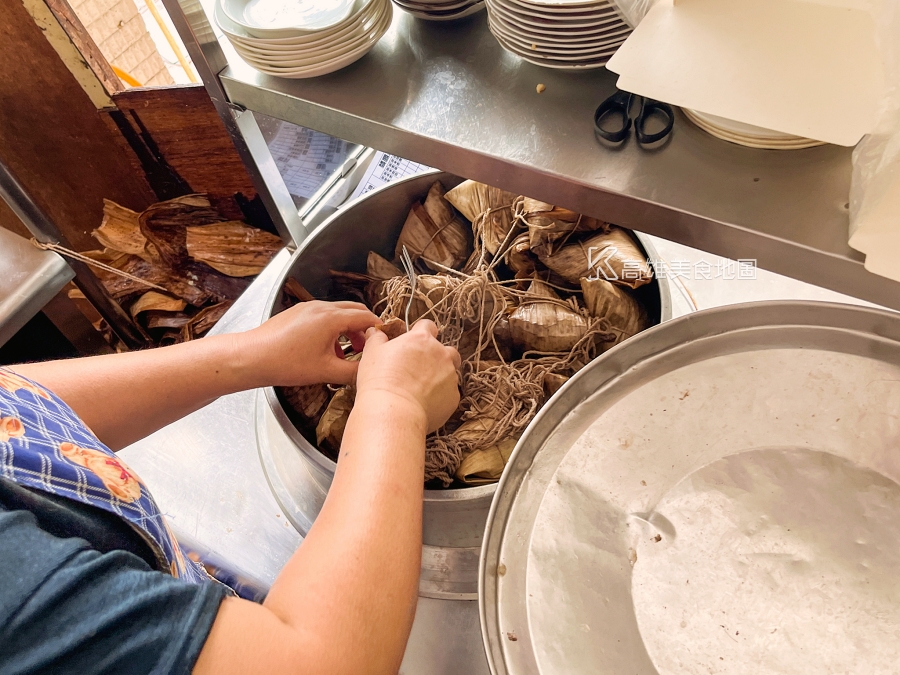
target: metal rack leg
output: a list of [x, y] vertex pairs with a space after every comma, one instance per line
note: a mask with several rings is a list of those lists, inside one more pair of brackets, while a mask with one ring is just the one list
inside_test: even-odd
[[289, 247], [294, 248], [305, 238], [308, 232], [274, 162], [252, 113], [230, 103], [218, 79], [218, 75], [227, 65], [227, 60], [199, 0], [162, 0], [231, 138], [253, 181], [254, 185], [282, 238]]

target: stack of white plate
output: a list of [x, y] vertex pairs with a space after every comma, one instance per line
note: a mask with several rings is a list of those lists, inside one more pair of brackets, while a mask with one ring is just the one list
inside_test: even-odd
[[490, 30], [505, 49], [536, 65], [565, 70], [581, 70], [603, 67], [633, 30], [612, 0], [486, 0]]
[[818, 141], [763, 128], [690, 109], [682, 108], [683, 112], [692, 122], [705, 131], [718, 138], [749, 147], [781, 150], [800, 149], [824, 145], [823, 141]]
[[389, 0], [216, 0], [215, 20], [241, 57], [255, 68], [267, 74], [296, 79], [313, 77], [333, 72], [350, 64], [365, 55], [386, 32], [392, 20], [392, 7]]
[[445, 21], [457, 19], [477, 13], [485, 8], [485, 0], [393, 0], [395, 4], [414, 16], [422, 19], [434, 21]]

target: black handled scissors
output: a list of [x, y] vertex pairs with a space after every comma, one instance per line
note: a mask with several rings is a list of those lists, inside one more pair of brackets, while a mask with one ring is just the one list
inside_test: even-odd
[[[671, 105], [619, 90], [608, 98], [596, 109], [594, 116], [595, 133], [605, 140], [615, 143], [625, 140], [633, 124], [638, 143], [642, 145], [651, 144], [661, 140], [671, 133], [674, 125], [674, 113]], [[665, 120], [665, 127], [660, 131], [648, 134], [645, 130], [648, 119], [655, 114], [662, 116]], [[621, 125], [612, 130], [605, 125], [609, 118], [621, 116]], [[631, 118], [630, 111], [637, 99], [640, 105], [637, 117]]]

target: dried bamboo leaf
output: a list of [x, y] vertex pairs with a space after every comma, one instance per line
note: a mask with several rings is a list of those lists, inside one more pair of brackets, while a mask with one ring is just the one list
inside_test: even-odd
[[212, 206], [205, 195], [192, 194], [153, 204], [139, 215], [139, 226], [142, 233], [157, 249], [163, 260], [171, 267], [177, 268], [183, 264], [185, 259], [189, 257], [186, 244], [186, 231], [189, 226], [200, 226], [225, 221]]
[[386, 334], [389, 340], [394, 339], [406, 333], [406, 328], [405, 321], [399, 318], [395, 318], [389, 320], [378, 326], [376, 328]]
[[394, 264], [374, 251], [369, 251], [367, 259], [367, 274], [371, 279], [378, 280], [386, 280], [394, 277], [403, 275], [403, 272]]
[[186, 242], [187, 235], [186, 231], [189, 226], [201, 226], [225, 221], [211, 206], [206, 196], [194, 194], [158, 203], [147, 208], [139, 217], [141, 231], [156, 248], [162, 260], [174, 273], [184, 278], [186, 282], [196, 286], [219, 301], [236, 300], [249, 284], [248, 280], [224, 275], [204, 263], [193, 260], [188, 254]]
[[635, 288], [650, 282], [653, 276], [649, 263], [632, 236], [624, 229], [612, 226], [608, 233], [597, 233], [577, 242], [568, 244], [551, 255], [540, 255], [541, 262], [569, 282], [578, 285], [582, 277], [604, 278], [616, 284]]
[[446, 193], [445, 199], [449, 202], [473, 224], [473, 228], [481, 228], [485, 247], [492, 255], [497, 252], [513, 226], [514, 220], [512, 205], [518, 195], [475, 181], [467, 180]]
[[607, 350], [626, 339], [649, 327], [649, 319], [644, 308], [628, 290], [601, 279], [593, 279], [581, 278], [581, 284], [585, 307], [593, 317], [606, 319], [610, 326], [610, 330], [616, 337], [614, 341], [604, 343], [603, 350]]
[[143, 317], [148, 329], [180, 329], [191, 320], [190, 316], [182, 312], [176, 312], [149, 310], [145, 312]]
[[[172, 295], [178, 297], [195, 306], [201, 306], [214, 297], [204, 290], [175, 275], [171, 270], [158, 264], [150, 263], [136, 256], [123, 254], [107, 264], [139, 278], [163, 287]], [[146, 285], [101, 269], [94, 269], [95, 273], [113, 298], [117, 300], [148, 291]]]
[[306, 426], [313, 426], [317, 425], [330, 400], [331, 393], [325, 384], [316, 384], [300, 387], [285, 387], [280, 390], [291, 407], [301, 418]]
[[351, 387], [345, 387], [338, 390], [332, 398], [316, 426], [316, 435], [317, 443], [320, 447], [329, 450], [333, 459], [337, 458], [348, 419], [355, 400], [355, 390]]
[[450, 206], [443, 199], [444, 189], [437, 181], [431, 188], [425, 201], [426, 205], [414, 203], [399, 236], [395, 251], [395, 258], [400, 259], [403, 246], [407, 247], [412, 258], [422, 258], [426, 265], [435, 271], [440, 271], [440, 267], [433, 263], [456, 269], [470, 256], [470, 228], [464, 225], [461, 219], [453, 213]]
[[529, 237], [528, 233], [523, 233], [516, 238], [507, 250], [505, 259], [508, 266], [517, 276], [520, 274], [525, 277], [531, 277], [536, 270], [535, 264], [537, 259], [531, 254]]
[[501, 441], [497, 444], [488, 448], [476, 450], [465, 456], [454, 476], [463, 483], [472, 486], [494, 483], [499, 480], [517, 442], [517, 438], [509, 438]]
[[542, 385], [549, 398], [554, 394], [568, 381], [569, 377], [561, 374], [556, 373], [546, 372], [543, 377], [542, 381]]
[[237, 221], [228, 221], [207, 225], [186, 227], [185, 245], [188, 255], [196, 261], [203, 262], [221, 273], [234, 277], [254, 276], [260, 273], [284, 245], [279, 237]]
[[137, 256], [149, 262], [159, 261], [159, 255], [155, 247], [147, 239], [141, 231], [139, 221], [140, 214], [104, 198], [104, 214], [100, 227], [93, 231], [92, 235], [100, 244], [109, 249]]
[[131, 316], [135, 318], [142, 312], [153, 310], [159, 310], [173, 312], [180, 312], [186, 308], [186, 302], [182, 299], [173, 297], [154, 291], [148, 291], [132, 304], [130, 310]]
[[291, 297], [300, 302], [307, 302], [315, 299], [295, 278], [289, 277], [285, 284], [284, 291]]
[[[530, 298], [523, 299], [519, 307], [515, 309], [509, 318], [510, 330], [514, 344], [524, 351], [534, 351], [552, 353], [569, 351], [588, 330], [587, 320], [577, 312], [561, 303], [552, 301], [559, 299], [552, 289], [541, 281], [534, 280], [529, 287]], [[544, 302], [539, 298], [548, 298]]]
[[202, 336], [216, 324], [233, 304], [233, 301], [224, 301], [206, 307], [196, 314], [184, 328], [189, 330], [191, 339]]

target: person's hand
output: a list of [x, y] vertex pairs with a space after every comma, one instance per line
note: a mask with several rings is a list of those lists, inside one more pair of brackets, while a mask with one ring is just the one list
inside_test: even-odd
[[353, 382], [356, 376], [358, 363], [344, 360], [337, 338], [344, 336], [350, 340], [355, 351], [360, 351], [365, 347], [365, 329], [381, 324], [381, 320], [362, 303], [310, 301], [301, 303], [274, 316], [255, 329], [235, 335], [238, 349], [257, 386], [300, 386], [319, 383], [346, 384]]
[[357, 377], [357, 402], [368, 396], [396, 396], [410, 404], [416, 412], [422, 411], [428, 432], [433, 431], [442, 426], [459, 405], [458, 372], [460, 357], [456, 349], [442, 345], [437, 339], [437, 328], [431, 320], [419, 320], [408, 333], [389, 341], [383, 332], [373, 329], [366, 332], [366, 343]]

